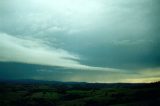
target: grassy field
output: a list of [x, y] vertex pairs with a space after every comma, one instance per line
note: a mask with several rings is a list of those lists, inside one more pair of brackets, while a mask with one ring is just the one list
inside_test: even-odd
[[39, 82], [41, 81], [35, 82], [25, 82], [21, 81], [23, 82], [1, 82], [0, 85], [0, 106], [160, 106], [160, 84], [159, 82], [155, 83], [145, 84], [109, 84], [87, 83], [73, 83], [51, 82]]

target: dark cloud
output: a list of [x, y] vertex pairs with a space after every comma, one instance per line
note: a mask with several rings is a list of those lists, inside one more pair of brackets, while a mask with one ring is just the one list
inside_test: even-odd
[[[117, 76], [108, 70], [116, 70], [117, 74], [121, 75], [125, 78], [122, 80], [127, 80], [126, 78], [127, 74], [118, 73], [124, 71], [134, 75], [138, 70], [157, 69], [160, 65], [160, 46], [159, 40], [160, 30], [160, 12], [159, 14], [160, 6], [159, 0], [125, 0], [115, 0], [117, 1], [109, 0], [76, 0], [78, 1], [70, 0], [67, 1], [63, 0], [45, 0], [47, 1], [39, 0], [22, 0], [24, 1], [16, 0], [2, 0], [0, 3], [0, 39], [0, 61], [6, 62], [17, 62], [27, 64], [45, 65], [62, 68], [54, 70], [54, 74], [57, 72], [56, 78], [52, 78], [52, 75], [46, 66], [38, 71], [30, 65], [20, 65], [8, 63], [1, 63], [0, 67], [2, 75], [1, 76], [13, 78], [11, 77], [20, 77], [29, 78], [35, 76], [40, 79], [53, 79], [83, 81], [101, 81], [103, 80], [97, 77], [101, 76], [105, 77], [100, 73], [107, 73], [106, 77], [112, 81], [111, 76]], [[96, 74], [87, 71], [82, 74], [81, 70], [94, 70]], [[7, 68], [7, 65], [13, 67], [14, 71], [10, 71], [11, 68]], [[94, 76], [95, 80], [91, 78], [90, 79], [86, 76]], [[31, 67], [31, 71], [27, 71], [27, 67]], [[69, 68], [72, 72], [74, 69], [74, 74], [65, 68]], [[23, 72], [19, 70], [26, 66]], [[69, 75], [65, 72], [71, 73]], [[44, 77], [40, 74], [46, 75]], [[97, 74], [99, 69], [99, 74]]]

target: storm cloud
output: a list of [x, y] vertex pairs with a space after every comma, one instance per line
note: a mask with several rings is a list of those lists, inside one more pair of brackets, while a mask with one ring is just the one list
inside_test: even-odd
[[[30, 64], [52, 66], [52, 70], [58, 72], [54, 67], [58, 67], [62, 70], [62, 73], [69, 72], [69, 69], [73, 71], [65, 80], [65, 74], [59, 75], [58, 76], [57, 80], [86, 81], [93, 82], [97, 81], [104, 82], [128, 81], [133, 82], [149, 81], [157, 80], [160, 76], [155, 77], [154, 72], [159, 72], [160, 60], [160, 45], [159, 41], [160, 27], [159, 23], [160, 21], [159, 7], [160, 3], [159, 0], [119, 0], [115, 1], [111, 0], [46, 0], [13, 0], [0, 0], [0, 61], [5, 63], [14, 62], [18, 64], [22, 63], [25, 64]], [[29, 77], [34, 77], [36, 72], [37, 74], [36, 79], [47, 79], [48, 74], [44, 77], [38, 74], [37, 71], [33, 71]], [[0, 69], [1, 73], [5, 73], [4, 69], [0, 64]], [[116, 79], [112, 79], [113, 77], [117, 77], [118, 75], [122, 77]], [[85, 70], [84, 74], [80, 74], [82, 70]], [[153, 71], [146, 71], [151, 70]]]

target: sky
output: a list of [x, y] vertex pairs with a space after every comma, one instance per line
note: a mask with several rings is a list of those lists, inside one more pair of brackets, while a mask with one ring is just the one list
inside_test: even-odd
[[160, 80], [160, 25], [160, 0], [0, 0], [0, 79], [25, 79], [48, 80], [64, 81], [85, 82], [103, 82], [107, 83], [128, 82], [132, 83], [147, 82], [152, 82]]

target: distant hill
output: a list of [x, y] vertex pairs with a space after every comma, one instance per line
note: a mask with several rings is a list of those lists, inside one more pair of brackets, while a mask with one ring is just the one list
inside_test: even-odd
[[160, 82], [148, 83], [95, 83], [79, 82], [70, 82], [54, 81], [38, 80], [29, 79], [25, 79], [11, 80], [7, 80], [1, 79], [0, 82], [2, 83], [19, 84], [43, 84], [54, 85], [56, 87], [63, 87], [61, 86], [65, 87], [64, 86], [67, 88], [71, 88], [73, 87], [79, 89], [77, 88], [84, 89], [94, 89], [109, 88], [130, 88], [141, 87], [156, 86], [160, 86]]

